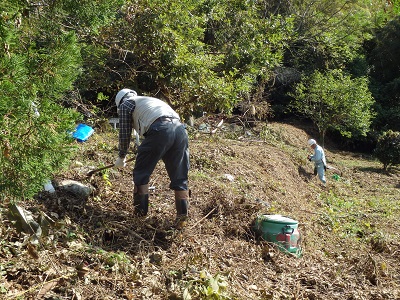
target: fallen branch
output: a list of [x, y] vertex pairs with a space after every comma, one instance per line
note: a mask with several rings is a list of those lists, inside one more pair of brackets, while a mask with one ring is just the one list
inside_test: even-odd
[[[109, 164], [111, 165], [107, 165], [107, 166], [96, 169], [89, 172], [88, 172], [86, 176], [89, 177], [93, 175], [93, 174], [103, 170], [108, 169], [114, 167], [114, 164]], [[134, 157], [131, 158], [125, 161], [128, 162], [132, 161], [136, 158]]]
[[128, 228], [124, 225], [117, 222], [113, 222], [110, 224], [114, 225], [118, 225], [116, 226], [123, 229], [121, 230], [125, 230], [130, 234], [136, 237], [142, 241], [143, 241], [148, 244], [152, 244], [149, 241], [144, 238], [134, 231]]
[[192, 229], [195, 227], [205, 219], [214, 211], [216, 210], [215, 206], [210, 212], [197, 222], [189, 228]]
[[37, 299], [38, 299], [42, 298], [45, 294], [56, 286], [62, 279], [66, 279], [74, 275], [72, 272], [71, 274], [58, 277], [48, 281], [37, 284], [31, 287], [27, 290], [21, 292], [15, 295], [11, 296], [10, 295], [7, 299], [11, 300], [12, 299], [18, 299], [22, 296], [39, 288], [40, 288], [39, 292], [36, 298]]

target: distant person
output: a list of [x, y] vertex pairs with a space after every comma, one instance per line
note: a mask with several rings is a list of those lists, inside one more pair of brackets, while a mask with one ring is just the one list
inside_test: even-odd
[[325, 173], [326, 165], [326, 161], [325, 154], [323, 148], [319, 145], [318, 145], [314, 139], [309, 139], [308, 141], [308, 145], [314, 150], [314, 154], [312, 155], [308, 155], [308, 160], [314, 162], [315, 165], [314, 170], [314, 174], [317, 175], [317, 173], [320, 180], [323, 184], [325, 187], [326, 183]]
[[163, 159], [170, 181], [170, 189], [174, 190], [176, 213], [177, 211], [177, 226], [183, 226], [188, 216], [188, 200], [189, 196], [188, 187], [189, 156], [188, 141], [188, 136], [186, 130], [185, 125], [181, 123], [179, 115], [166, 103], [159, 99], [145, 96], [138, 96], [136, 91], [124, 88], [117, 93], [115, 100], [119, 116], [119, 156], [115, 162], [115, 166], [121, 168], [126, 166], [126, 157], [130, 144], [133, 128], [140, 136], [144, 137], [142, 143], [138, 146], [135, 164], [133, 171], [134, 192], [133, 201], [135, 212], [140, 216], [146, 216], [148, 212], [149, 198], [149, 180], [159, 160]]

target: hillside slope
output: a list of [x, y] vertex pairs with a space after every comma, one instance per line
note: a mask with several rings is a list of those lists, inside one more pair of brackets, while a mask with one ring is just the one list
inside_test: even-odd
[[[0, 254], [1, 287], [4, 295], [11, 299], [18, 293], [27, 299], [37, 298], [54, 299], [400, 299], [400, 247], [398, 227], [400, 192], [399, 169], [383, 174], [380, 164], [370, 158], [352, 153], [341, 153], [326, 145], [327, 162], [342, 172], [338, 181], [332, 178], [333, 172], [328, 170], [328, 185], [325, 189], [311, 173], [314, 166], [305, 159], [308, 153], [307, 140], [313, 132], [309, 128], [290, 124], [272, 123], [252, 130], [251, 134], [241, 132], [233, 134], [228, 125], [213, 136], [190, 129], [191, 170], [190, 175], [190, 220], [182, 231], [173, 230], [174, 214], [173, 193], [168, 190], [168, 178], [161, 162], [151, 178], [150, 186], [154, 187], [149, 214], [145, 219], [135, 218], [132, 208], [132, 190], [131, 165], [122, 171], [111, 169], [87, 178], [86, 171], [113, 162], [116, 155], [117, 135], [114, 131], [98, 132], [86, 143], [79, 145], [81, 152], [69, 171], [58, 176], [56, 180], [68, 178], [91, 184], [97, 189], [86, 202], [70, 194], [43, 194], [25, 205], [37, 214], [44, 212], [56, 220], [56, 224], [36, 248], [38, 255], [36, 260], [23, 238], [13, 230], [3, 208], [1, 233], [4, 238]], [[260, 214], [280, 214], [299, 221], [299, 230], [302, 235], [302, 256], [298, 257], [284, 253], [257, 237], [251, 228], [254, 221]]]

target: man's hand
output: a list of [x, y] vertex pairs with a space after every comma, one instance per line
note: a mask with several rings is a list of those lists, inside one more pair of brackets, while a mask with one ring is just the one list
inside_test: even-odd
[[311, 160], [311, 156], [309, 155], [308, 154], [307, 158], [310, 162]]
[[115, 163], [115, 167], [120, 168], [122, 168], [126, 166], [126, 158], [124, 157], [125, 158], [118, 157]]

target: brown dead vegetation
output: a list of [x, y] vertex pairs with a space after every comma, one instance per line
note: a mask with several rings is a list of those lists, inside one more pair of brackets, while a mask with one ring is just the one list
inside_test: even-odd
[[[173, 228], [174, 215], [173, 193], [168, 190], [168, 178], [161, 162], [149, 182], [155, 188], [150, 197], [151, 204], [148, 217], [142, 219], [135, 217], [132, 210], [132, 191], [131, 164], [122, 171], [111, 169], [86, 177], [89, 167], [95, 168], [114, 162], [117, 141], [115, 132], [97, 133], [86, 143], [80, 145], [81, 151], [69, 170], [58, 177], [78, 180], [93, 185], [97, 191], [86, 201], [58, 191], [54, 194], [43, 193], [35, 199], [22, 203], [37, 216], [43, 212], [55, 222], [38, 245], [31, 245], [25, 236], [16, 232], [7, 217], [6, 203], [2, 204], [0, 233], [3, 239], [0, 248], [0, 298], [11, 299], [191, 299], [223, 299], [400, 299], [400, 246], [398, 229], [399, 203], [399, 172], [383, 173], [377, 161], [351, 153], [338, 152], [326, 145], [327, 161], [342, 171], [342, 176], [338, 182], [328, 173], [328, 188], [323, 188], [312, 174], [312, 166], [307, 160], [307, 140], [314, 132], [297, 124], [272, 123], [253, 128], [250, 135], [243, 131], [232, 137], [232, 129], [221, 129], [212, 135], [190, 130], [191, 169], [190, 176], [191, 199], [190, 204], [190, 219], [186, 227], [179, 232]], [[299, 221], [299, 229], [302, 235], [302, 256], [298, 258], [279, 251], [274, 246], [259, 239], [252, 229], [252, 224], [257, 216], [264, 213], [285, 215]], [[220, 289], [208, 298], [201, 292], [212, 285], [212, 280], [218, 280]], [[381, 206], [373, 205], [367, 201], [382, 201]], [[384, 203], [392, 201], [390, 210]], [[358, 210], [350, 205], [361, 205]]]

